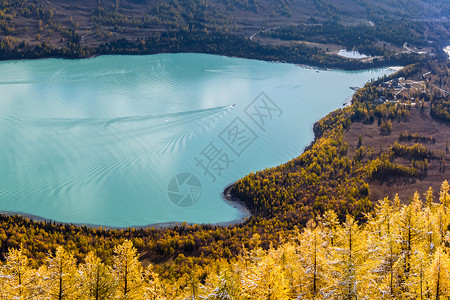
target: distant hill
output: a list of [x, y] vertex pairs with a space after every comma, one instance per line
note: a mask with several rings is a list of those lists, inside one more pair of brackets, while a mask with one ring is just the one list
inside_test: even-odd
[[446, 17], [450, 16], [450, 5], [448, 0], [381, 0], [377, 1], [365, 0], [194, 0], [69, 0], [16, 0], [16, 1], [0, 1], [0, 37], [10, 37], [13, 42], [25, 41], [32, 44], [38, 44], [43, 41], [55, 46], [66, 46], [66, 40], [73, 31], [83, 38], [81, 42], [94, 45], [121, 38], [132, 38], [143, 37], [156, 32], [172, 30], [216, 30], [245, 36], [250, 35], [262, 27], [267, 28], [286, 25], [294, 25], [300, 22], [322, 22], [326, 20], [333, 20], [346, 24], [367, 23], [372, 20], [383, 18], [402, 18], [440, 22], [447, 21]]
[[[165, 52], [198, 52], [313, 65], [321, 67], [337, 67], [347, 69], [359, 69], [392, 64], [403, 65], [423, 60], [425, 56], [434, 55], [447, 59], [442, 49], [450, 40], [450, 3], [446, 0], [380, 0], [376, 2], [369, 0], [142, 0], [1, 0], [0, 5], [0, 59], [40, 58], [47, 57], [66, 57], [77, 58], [105, 54], [151, 54]], [[357, 50], [372, 57], [366, 61], [358, 61], [339, 58], [337, 54], [341, 48]]]

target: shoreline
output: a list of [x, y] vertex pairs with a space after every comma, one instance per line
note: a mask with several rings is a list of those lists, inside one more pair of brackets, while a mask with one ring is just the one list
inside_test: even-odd
[[253, 216], [253, 215], [249, 209], [242, 200], [238, 198], [234, 195], [231, 192], [232, 187], [234, 186], [237, 181], [235, 181], [227, 186], [224, 190], [221, 195], [224, 201], [236, 209], [241, 213], [240, 217], [232, 221], [226, 222], [216, 223], [219, 224], [224, 224], [219, 226], [221, 226], [225, 227], [238, 224], [245, 223], [249, 218]]
[[76, 57], [64, 56], [47, 56], [32, 58], [8, 58], [6, 59], [0, 58], [0, 63], [3, 62], [31, 61], [48, 60], [54, 59], [59, 60], [66, 60], [70, 61], [83, 60], [88, 60], [106, 56], [150, 56], [170, 54], [170, 55], [185, 54], [200, 54], [224, 57], [229, 58], [234, 58], [259, 61], [278, 64], [291, 64], [296, 66], [302, 68], [319, 71], [365, 71], [373, 69], [379, 69], [395, 67], [387, 65], [385, 66], [374, 66], [366, 68], [356, 69], [351, 69], [331, 67], [311, 65], [292, 62], [285, 60], [267, 59], [251, 57], [248, 57], [244, 55], [239, 56], [233, 55], [212, 53], [208, 52], [184, 51], [177, 52], [169, 52], [147, 53], [138, 53], [134, 54], [124, 53], [113, 53], [93, 54], [85, 56]]
[[[105, 56], [147, 56], [165, 54], [189, 54], [187, 53], [213, 55], [227, 57], [263, 61], [271, 63], [293, 64], [299, 67], [319, 71], [365, 71], [373, 69], [392, 68], [396, 68], [398, 64], [386, 64], [374, 65], [369, 63], [365, 63], [356, 68], [345, 66], [337, 67], [327, 63], [319, 65], [313, 62], [310, 64], [301, 63], [288, 59], [277, 59], [260, 57], [256, 57], [249, 55], [238, 55], [228, 54], [224, 52], [218, 53], [210, 51], [164, 51], [152, 53], [153, 52], [131, 53], [118, 51], [109, 53], [93, 53], [88, 55], [82, 56], [49, 55], [48, 56], [28, 57], [20, 57], [0, 58], [0, 62], [32, 61], [36, 60], [55, 59], [70, 60], [68, 61], [77, 60], [87, 60]], [[342, 58], [349, 62], [353, 59], [346, 58]]]
[[[160, 229], [173, 228], [178, 226], [193, 225], [219, 227], [226, 227], [244, 223], [254, 215], [251, 212], [242, 201], [231, 193], [232, 186], [238, 181], [235, 181], [224, 188], [223, 192], [221, 194], [222, 199], [228, 204], [239, 211], [240, 215], [239, 217], [230, 221], [211, 223], [201, 223], [173, 221], [161, 223], [151, 223], [146, 225], [128, 226], [124, 227], [106, 226], [94, 224], [82, 223], [73, 223], [53, 220], [28, 213], [5, 211], [0, 211], [0, 216], [16, 216], [24, 218], [34, 222], [39, 222], [50, 223], [58, 225], [70, 225], [78, 227], [95, 228], [100, 228], [108, 230], [125, 230], [133, 228], [136, 229], [145, 229], [149, 228]], [[310, 150], [320, 136], [319, 132], [317, 132], [317, 128], [318, 122], [323, 118], [321, 118], [312, 124], [313, 137], [314, 136], [310, 143], [304, 147], [303, 151], [299, 153], [297, 157]], [[82, 60], [104, 56], [110, 56], [115, 55], [126, 56], [130, 54], [103, 54], [101, 55], [94, 55], [89, 57], [81, 58], [48, 57], [44, 58], [28, 59], [16, 59], [19, 60], [27, 60], [54, 59]], [[335, 70], [339, 69], [324, 69], [306, 65], [294, 64], [298, 67], [324, 71]], [[344, 103], [344, 106], [351, 106], [352, 97]], [[293, 64], [287, 62], [271, 60], [267, 62], [278, 63], [284, 63]], [[404, 67], [393, 66], [383, 68], [399, 68], [400, 69]], [[238, 58], [260, 60], [260, 59], [253, 58], [237, 57]], [[167, 54], [165, 53], [159, 53], [155, 54], [142, 54], [145, 55], [150, 55]], [[217, 55], [213, 54], [203, 53], [199, 52], [198, 54]], [[219, 55], [226, 57], [233, 57], [235, 56]], [[178, 53], [170, 53], [173, 54], [185, 53], [183, 51]], [[383, 67], [371, 68], [374, 69], [378, 69]]]
[[64, 222], [42, 217], [28, 213], [5, 211], [0, 211], [0, 215], [4, 217], [14, 216], [30, 220], [30, 221], [40, 223], [38, 222], [50, 223], [58, 225], [70, 225], [78, 227], [83, 227], [95, 229], [112, 230], [142, 229], [160, 229], [173, 228], [185, 225], [194, 225], [218, 227], [227, 227], [245, 223], [252, 215], [250, 211], [240, 199], [231, 194], [231, 188], [237, 182], [233, 182], [225, 188], [221, 195], [223, 200], [228, 204], [239, 211], [241, 215], [237, 218], [233, 220], [214, 223], [209, 223], [179, 222], [174, 221], [161, 223], [151, 223], [146, 225], [130, 226], [123, 227], [107, 226], [93, 224], [77, 223]]

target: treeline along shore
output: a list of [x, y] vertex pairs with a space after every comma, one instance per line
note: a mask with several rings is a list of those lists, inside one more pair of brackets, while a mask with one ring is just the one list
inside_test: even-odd
[[164, 53], [186, 53], [193, 52], [228, 56], [313, 66], [323, 68], [331, 68], [349, 70], [358, 70], [397, 65], [406, 65], [416, 62], [425, 60], [426, 56], [410, 53], [404, 53], [387, 57], [374, 58], [371, 62], [365, 62], [343, 58], [336, 55], [330, 55], [318, 48], [314, 48], [301, 44], [287, 46], [283, 45], [265, 45], [240, 36], [218, 32], [207, 32], [177, 31], [175, 32], [163, 32], [132, 41], [125, 39], [121, 39], [108, 43], [104, 43], [94, 47], [84, 46], [79, 42], [80, 37], [73, 32], [72, 42], [68, 41], [68, 46], [61, 48], [54, 47], [44, 42], [37, 45], [29, 45], [23, 42], [16, 45], [0, 40], [0, 60], [34, 59], [41, 58], [65, 58], [70, 59], [87, 58], [100, 55], [144, 55]]

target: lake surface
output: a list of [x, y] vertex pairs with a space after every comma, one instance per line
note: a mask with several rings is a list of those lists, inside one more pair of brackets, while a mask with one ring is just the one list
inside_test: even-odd
[[207, 223], [228, 222], [242, 217], [242, 212], [223, 201], [221, 194], [225, 187], [250, 172], [278, 165], [299, 155], [313, 139], [312, 124], [331, 111], [340, 107], [353, 93], [349, 86], [362, 86], [367, 80], [394, 72], [386, 69], [357, 72], [318, 71], [291, 65], [200, 54], [162, 54], [150, 56], [105, 56], [84, 60], [49, 59], [30, 61], [7, 61], [0, 64], [0, 210], [29, 214], [58, 221], [118, 227], [135, 226], [176, 221]]
[[338, 53], [339, 56], [347, 58], [358, 59], [366, 58], [369, 56], [360, 53], [359, 51], [348, 51], [344, 49], [341, 49]]

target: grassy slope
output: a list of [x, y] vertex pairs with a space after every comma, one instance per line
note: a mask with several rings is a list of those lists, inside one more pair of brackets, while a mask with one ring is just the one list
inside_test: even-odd
[[[344, 135], [344, 139], [349, 145], [349, 151], [348, 156], [352, 157], [355, 153], [359, 135], [362, 137], [362, 145], [368, 148], [372, 147], [377, 154], [379, 152], [387, 154], [390, 146], [399, 141], [400, 134], [406, 131], [412, 134], [416, 133], [422, 136], [430, 136], [435, 138], [436, 143], [422, 143], [429, 149], [433, 151], [440, 151], [445, 152], [447, 141], [450, 134], [450, 124], [431, 118], [429, 112], [429, 106], [423, 110], [412, 108], [410, 111], [410, 116], [408, 121], [398, 122], [393, 122], [391, 135], [385, 136], [381, 135], [376, 122], [369, 124], [365, 124], [360, 122], [354, 123]], [[393, 198], [397, 192], [401, 199], [407, 202], [413, 195], [416, 190], [422, 195], [430, 186], [435, 190], [439, 190], [440, 184], [449, 177], [449, 171], [443, 172], [439, 172], [440, 164], [439, 160], [429, 160], [427, 176], [423, 178], [415, 178], [406, 176], [394, 178], [378, 178], [370, 182], [370, 200], [376, 201], [386, 196]], [[409, 161], [398, 158], [394, 161], [406, 166], [412, 165]], [[407, 142], [399, 142], [405, 145], [411, 146], [415, 144], [415, 141]], [[450, 156], [447, 152], [446, 159], [446, 166], [450, 165]]]

